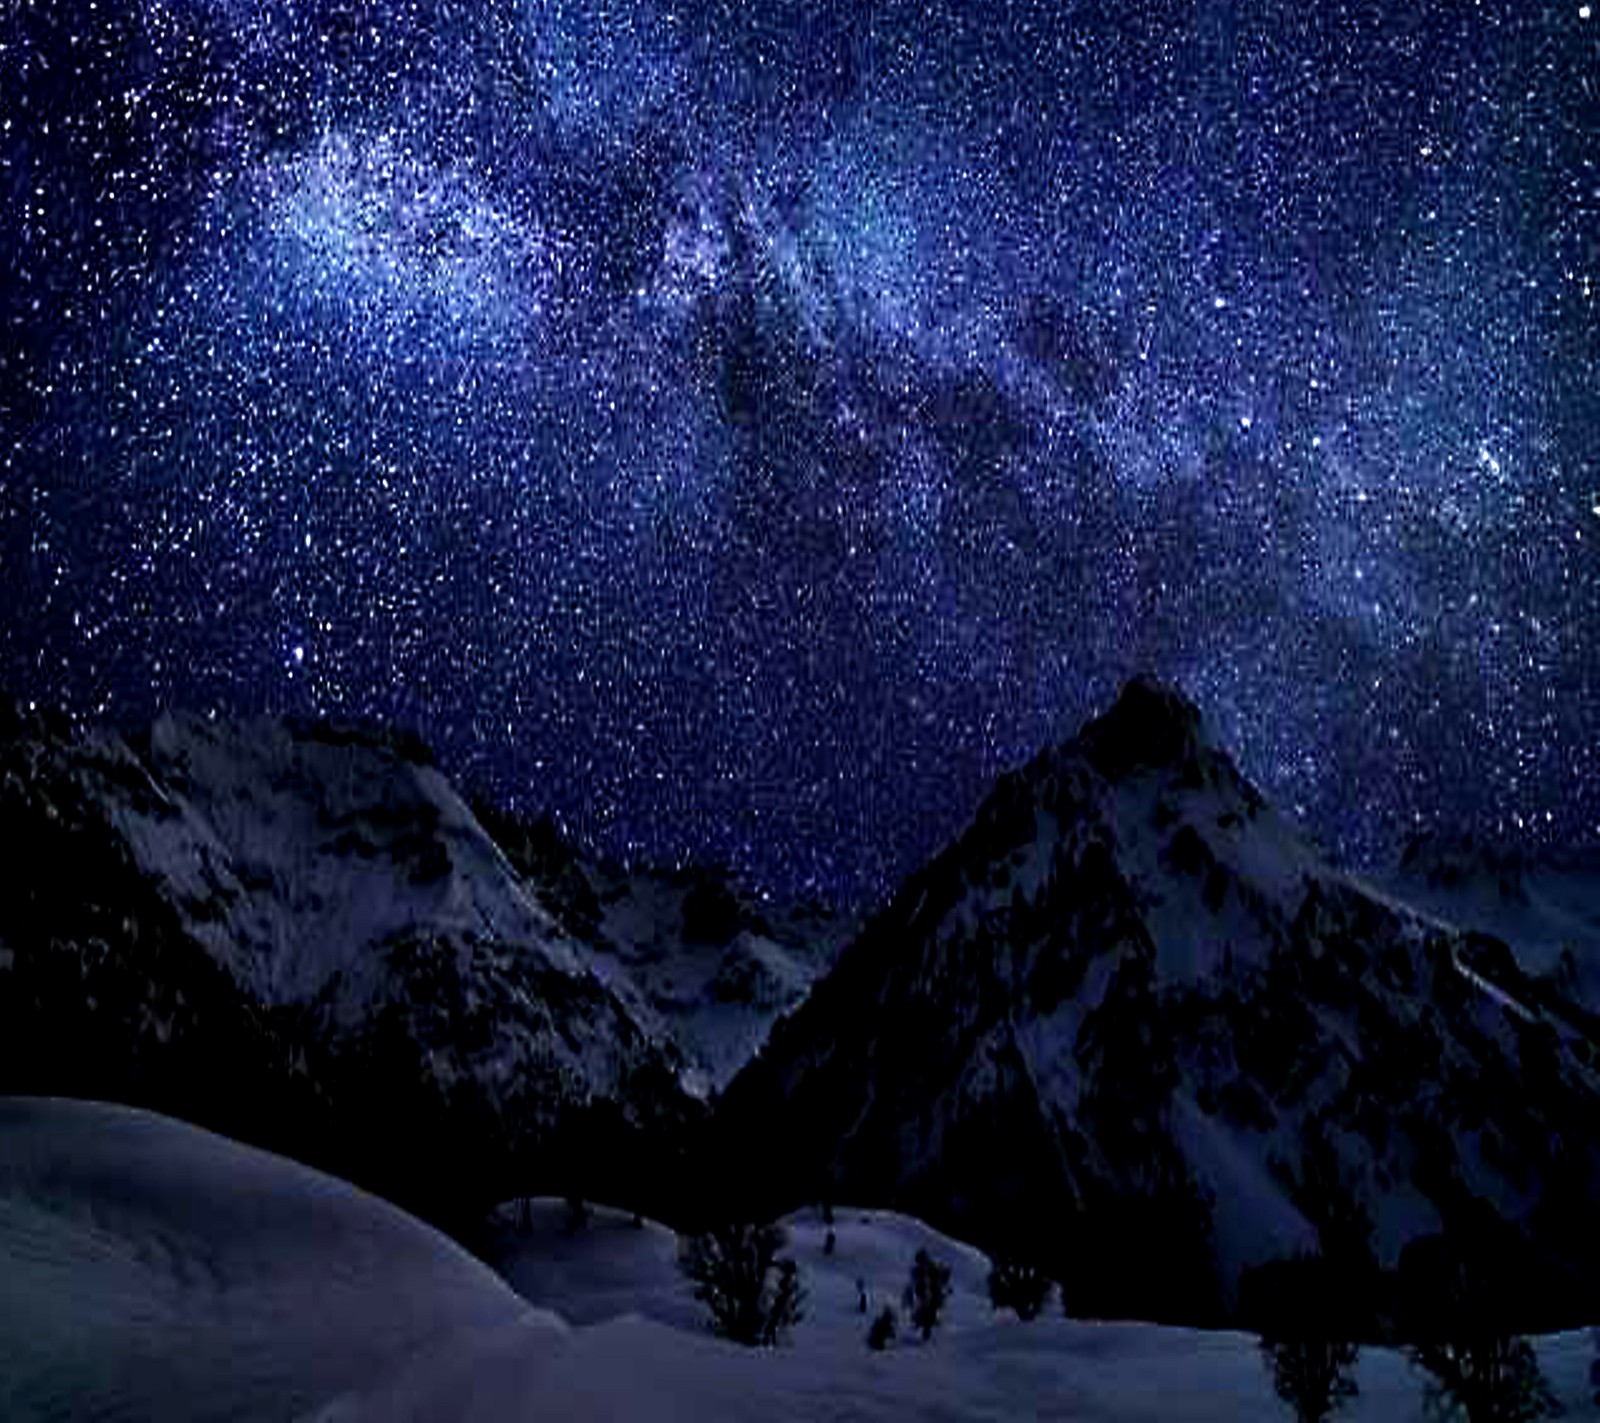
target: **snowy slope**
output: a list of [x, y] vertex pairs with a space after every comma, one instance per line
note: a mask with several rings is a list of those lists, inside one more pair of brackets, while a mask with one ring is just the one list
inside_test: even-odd
[[640, 875], [614, 877], [602, 887], [603, 914], [594, 944], [596, 959], [636, 986], [667, 1025], [694, 1072], [688, 1083], [698, 1092], [721, 1089], [760, 1048], [778, 1018], [797, 1007], [836, 956], [845, 931], [837, 919], [821, 914], [806, 917], [749, 904], [712, 877]]
[[[0, 699], [0, 844], [4, 844], [4, 893], [0, 895], [0, 1090], [89, 1096], [118, 1094], [204, 1122], [227, 1120], [233, 1131], [260, 1136], [269, 1115], [305, 1118], [313, 1095], [300, 1063], [229, 971], [188, 932], [182, 914], [140, 869], [126, 841], [108, 820], [107, 805], [122, 804], [154, 811], [166, 796], [127, 744], [112, 736], [75, 733], [61, 721], [17, 715]], [[274, 1112], [257, 1110], [271, 1100]]]
[[[1279, 1420], [1290, 1416], [1275, 1396], [1254, 1336], [1068, 1320], [1055, 1301], [1032, 1323], [993, 1311], [986, 1294], [986, 1257], [902, 1214], [836, 1207], [832, 1227], [810, 1210], [785, 1221], [806, 1293], [805, 1315], [783, 1348], [751, 1354], [705, 1336], [704, 1312], [676, 1267], [676, 1238], [650, 1223], [639, 1229], [619, 1214], [599, 1210], [587, 1228], [572, 1232], [560, 1202], [536, 1203], [525, 1234], [506, 1211], [496, 1264], [524, 1297], [577, 1326], [558, 1352], [556, 1371], [581, 1381], [599, 1416], [649, 1418], [666, 1409], [670, 1416], [809, 1420], [823, 1418]], [[887, 1303], [900, 1310], [900, 1295], [917, 1249], [925, 1249], [952, 1267], [952, 1294], [940, 1327], [927, 1345], [904, 1328], [889, 1351], [877, 1355], [864, 1346], [870, 1316]], [[1368, 1349], [1355, 1370], [1361, 1393], [1342, 1418], [1422, 1420], [1422, 1376], [1392, 1350]], [[1597, 1416], [1584, 1384], [1593, 1346], [1581, 1333], [1539, 1341], [1540, 1362], [1572, 1418]], [[867, 1287], [869, 1315], [859, 1313], [858, 1279]], [[505, 1365], [507, 1392], [517, 1393], [516, 1369]], [[627, 1367], [585, 1367], [607, 1359], [627, 1361]], [[545, 1365], [528, 1365], [527, 1377], [544, 1376]]]
[[[154, 725], [146, 754], [152, 774], [171, 793], [176, 815], [116, 805], [112, 816], [145, 872], [181, 907], [192, 932], [235, 968], [245, 987], [266, 1003], [299, 1007], [298, 1026], [334, 1057], [360, 1060], [379, 1025], [401, 1023], [421, 1069], [454, 1117], [474, 1113], [516, 1135], [548, 1132], [569, 1104], [626, 1097], [628, 1081], [643, 1072], [669, 1083], [680, 1069], [672, 1043], [597, 973], [592, 954], [529, 889], [443, 776], [430, 766], [374, 738], [320, 727], [265, 721], [239, 726], [169, 716]], [[361, 1093], [386, 1090], [384, 1082], [362, 1080]], [[318, 1072], [343, 1075], [338, 1062]]]
[[[1255, 1341], [1250, 1337], [1138, 1326], [1056, 1323], [955, 1335], [944, 1345], [872, 1354], [855, 1338], [845, 1352], [799, 1346], [759, 1356], [635, 1316], [574, 1333], [545, 1356], [493, 1345], [459, 1351], [449, 1368], [420, 1369], [393, 1384], [316, 1415], [318, 1423], [442, 1423], [521, 1419], [605, 1420], [609, 1423], [656, 1423], [684, 1419], [730, 1420], [734, 1423], [913, 1423], [1008, 1423], [1021, 1419], [1101, 1423], [1284, 1423], [1294, 1414], [1274, 1396]], [[1354, 1372], [1361, 1394], [1335, 1416], [1351, 1423], [1426, 1423], [1422, 1376], [1397, 1354], [1375, 1350], [1363, 1353]], [[1578, 1421], [1600, 1415], [1586, 1399], [1582, 1379], [1592, 1353], [1586, 1336], [1566, 1335], [1538, 1341], [1540, 1366], [1565, 1404], [1564, 1417]]]
[[[90, 1103], [0, 1097], [0, 1415], [12, 1423], [61, 1418], [416, 1423], [717, 1418], [808, 1423], [830, 1418], [901, 1419], [1275, 1420], [1285, 1417], [1251, 1336], [1069, 1321], [1053, 1306], [1031, 1324], [992, 1311], [983, 1292], [987, 1263], [978, 1253], [904, 1216], [839, 1208], [832, 1228], [808, 1212], [787, 1222], [807, 1293], [805, 1316], [781, 1349], [747, 1352], [710, 1337], [676, 1264], [676, 1238], [663, 1228], [600, 1209], [575, 1233], [560, 1202], [534, 1201], [527, 1231], [503, 1211], [496, 1262], [515, 1290], [431, 1229], [336, 1179], [152, 1114]], [[902, 1336], [882, 1355], [866, 1349], [856, 1281], [865, 1283], [872, 1310], [897, 1298], [918, 1247], [952, 1265], [953, 1296], [930, 1343]], [[1369, 1348], [1355, 1369], [1361, 1392], [1343, 1416], [1355, 1420], [1421, 1420], [1422, 1377], [1395, 1353]], [[1538, 1340], [1541, 1366], [1572, 1419], [1599, 1417], [1584, 1383], [1593, 1346], [1580, 1334]]]
[[332, 1177], [152, 1114], [86, 1102], [0, 1097], [0, 1415], [14, 1423], [47, 1418], [157, 1419], [290, 1418], [383, 1379], [414, 1359], [437, 1354], [465, 1336], [510, 1330], [524, 1349], [546, 1348], [562, 1326], [521, 1303], [495, 1276], [433, 1230]]
[[[135, 739], [56, 726], [14, 714], [0, 732], [8, 796], [0, 799], [0, 830], [20, 844], [73, 823], [69, 844], [95, 842], [135, 881], [104, 917], [141, 925], [159, 916], [175, 936], [200, 947], [237, 982], [245, 1001], [325, 1043], [355, 1043], [386, 1013], [399, 1013], [426, 1049], [427, 1069], [447, 1092], [462, 1080], [480, 1083], [497, 1111], [519, 1078], [542, 1074], [573, 1098], [614, 1095], [620, 1079], [644, 1067], [676, 1074], [697, 1097], [724, 1085], [835, 958], [847, 926], [821, 906], [788, 907], [740, 894], [711, 871], [627, 872], [573, 850], [545, 821], [528, 827], [487, 807], [470, 808], [417, 745], [384, 733], [267, 718], [243, 723], [168, 714]], [[68, 867], [45, 877], [22, 930], [49, 939], [79, 887]], [[119, 927], [95, 925], [109, 949], [126, 936]]]
[[166, 796], [154, 805], [112, 801], [110, 813], [146, 873], [162, 882], [201, 940], [234, 966], [247, 987], [268, 1003], [312, 998], [338, 973], [346, 1011], [356, 1011], [381, 991], [382, 946], [422, 930], [460, 940], [515, 942], [543, 968], [575, 977], [585, 972], [582, 958], [550, 914], [524, 892], [497, 849], [440, 772], [370, 740], [266, 719], [240, 725], [185, 716], [163, 716], [151, 729], [145, 764]]
[[830, 1195], [892, 1203], [984, 1244], [1021, 1246], [1072, 1271], [1085, 1308], [1204, 1321], [1236, 1317], [1245, 1275], [1258, 1265], [1318, 1248], [1368, 1282], [1351, 1288], [1379, 1311], [1378, 1271], [1394, 1272], [1407, 1245], [1440, 1234], [1456, 1246], [1514, 1256], [1531, 1275], [1502, 1297], [1537, 1310], [1570, 1289], [1562, 1311], [1600, 1279], [1580, 1206], [1600, 1189], [1600, 1078], [1571, 1035], [1544, 1031], [1545, 1008], [1522, 1001], [1451, 927], [1337, 873], [1241, 776], [1182, 696], [1150, 682], [1132, 682], [1106, 716], [998, 785], [967, 832], [910, 881], [729, 1089], [717, 1115], [729, 1172], [746, 1172], [754, 1199], [774, 1211]]

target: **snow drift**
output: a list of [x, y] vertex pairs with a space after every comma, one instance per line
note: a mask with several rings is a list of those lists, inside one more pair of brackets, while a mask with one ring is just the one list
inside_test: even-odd
[[[809, 1211], [787, 1222], [807, 1290], [806, 1313], [785, 1349], [746, 1351], [710, 1338], [675, 1264], [676, 1240], [659, 1226], [600, 1209], [575, 1232], [560, 1201], [534, 1202], [524, 1230], [504, 1211], [495, 1259], [516, 1290], [428, 1227], [337, 1179], [147, 1112], [92, 1103], [0, 1098], [0, 1415], [12, 1423], [68, 1418], [284, 1423], [504, 1423], [524, 1419], [658, 1420], [697, 1417], [780, 1423], [941, 1418], [960, 1423], [1023, 1417], [1084, 1420], [1275, 1420], [1284, 1416], [1250, 1336], [1074, 1322], [1052, 1309], [1031, 1324], [993, 1312], [982, 1291], [987, 1262], [980, 1254], [904, 1216], [839, 1208], [831, 1226]], [[858, 1294], [895, 1303], [913, 1253], [922, 1247], [952, 1265], [954, 1294], [930, 1343], [902, 1339], [885, 1354], [868, 1351]], [[1420, 1418], [1421, 1379], [1396, 1353], [1366, 1350], [1355, 1372], [1362, 1391], [1344, 1416], [1352, 1420]], [[1572, 1418], [1595, 1417], [1584, 1386], [1590, 1345], [1581, 1335], [1539, 1341], [1540, 1362]]]

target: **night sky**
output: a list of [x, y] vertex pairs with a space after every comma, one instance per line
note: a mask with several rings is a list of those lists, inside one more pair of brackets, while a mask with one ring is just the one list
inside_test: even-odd
[[1250, 774], [1347, 860], [1374, 859], [1419, 825], [1561, 844], [1600, 834], [1600, 21], [1582, 1], [986, 0], [847, 5], [786, 0], [2, 0], [0, 68], [0, 682], [18, 697], [130, 727], [162, 706], [396, 721], [420, 731], [461, 779], [619, 856], [720, 858], [770, 888], [871, 901], [958, 828], [998, 773], [1068, 735], [1141, 669], [1175, 680], [1205, 707]]

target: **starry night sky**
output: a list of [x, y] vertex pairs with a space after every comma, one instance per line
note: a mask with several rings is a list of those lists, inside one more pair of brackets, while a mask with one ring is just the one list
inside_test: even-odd
[[997, 773], [1066, 735], [1141, 669], [1178, 681], [1205, 707], [1250, 774], [1348, 860], [1377, 858], [1414, 827], [1449, 826], [1558, 845], [1600, 833], [1600, 21], [1582, 1], [877, 0], [857, 5], [771, 0], [2, 0], [0, 78], [0, 685], [87, 718], [132, 725], [162, 706], [392, 720], [418, 729], [465, 781], [625, 857], [719, 857], [764, 886], [870, 901], [959, 827]]

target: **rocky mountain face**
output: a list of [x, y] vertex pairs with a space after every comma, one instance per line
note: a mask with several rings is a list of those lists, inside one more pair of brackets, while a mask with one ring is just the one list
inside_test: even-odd
[[60, 720], [22, 716], [0, 701], [0, 841], [4, 846], [4, 877], [0, 903], [0, 1091], [116, 1098], [140, 1102], [280, 1147], [298, 1143], [300, 1129], [314, 1130], [325, 1102], [259, 1002], [242, 991], [231, 973], [188, 933], [182, 915], [146, 875], [106, 812], [111, 803], [154, 811], [161, 795], [136, 756], [115, 738], [75, 736]]
[[1468, 838], [1432, 834], [1414, 837], [1383, 884], [1390, 893], [1460, 929], [1499, 940], [1509, 946], [1522, 970], [1546, 981], [1562, 995], [1591, 1014], [1600, 1014], [1600, 850], [1573, 849], [1530, 852], [1514, 846], [1499, 846]]
[[1139, 680], [1076, 739], [1001, 781], [968, 830], [906, 885], [724, 1094], [712, 1127], [732, 1197], [770, 1211], [821, 1198], [895, 1205], [994, 1251], [1032, 1256], [1058, 1273], [1076, 1310], [1208, 1322], [1243, 1319], [1279, 1295], [1296, 1257], [1320, 1256], [1317, 1291], [1327, 1293], [1327, 1264], [1349, 1327], [1373, 1334], [1389, 1327], [1420, 1279], [1443, 1270], [1496, 1281], [1495, 1298], [1526, 1327], [1584, 1313], [1600, 1273], [1587, 1207], [1600, 1185], [1600, 1087], [1591, 1022], [1553, 980], [1533, 980], [1510, 949], [1334, 871], [1209, 740], [1196, 709], [1173, 691]]
[[851, 932], [851, 922], [821, 903], [784, 904], [742, 894], [721, 871], [695, 866], [674, 871], [628, 870], [582, 855], [570, 846], [547, 819], [525, 824], [483, 805], [476, 815], [503, 848], [528, 892], [550, 907], [586, 949], [595, 971], [641, 1019], [674, 1044], [683, 1058], [682, 1085], [698, 1099], [721, 1090], [766, 1039], [775, 1020], [796, 1007], [831, 966]]

